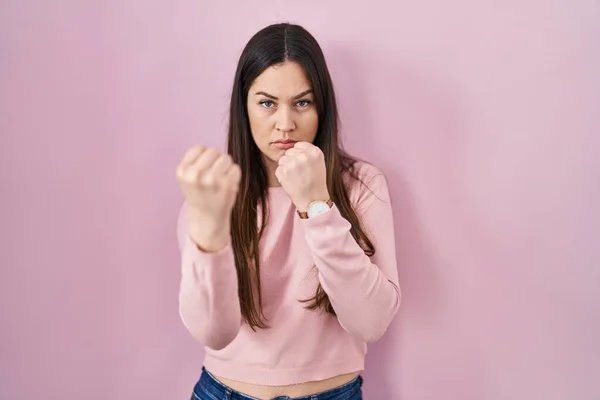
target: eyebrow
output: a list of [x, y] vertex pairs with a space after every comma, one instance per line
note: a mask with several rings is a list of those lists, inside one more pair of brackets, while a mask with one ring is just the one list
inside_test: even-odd
[[[267, 93], [263, 91], [259, 91], [254, 94], [256, 95], [262, 95], [266, 97], [270, 98], [274, 100], [278, 100], [279, 99], [275, 96]], [[308, 94], [313, 92], [312, 88], [298, 94], [294, 96], [294, 99], [297, 99], [302, 97]]]

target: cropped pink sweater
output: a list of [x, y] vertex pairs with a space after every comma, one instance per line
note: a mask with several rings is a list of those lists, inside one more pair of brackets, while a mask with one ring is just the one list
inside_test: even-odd
[[[364, 184], [355, 183], [350, 190], [351, 200], [376, 250], [372, 257], [367, 257], [350, 233], [351, 224], [343, 218], [335, 204], [326, 212], [310, 219], [301, 219], [282, 187], [271, 187], [268, 194], [269, 220], [260, 244], [261, 278], [264, 311], [269, 328], [253, 330], [243, 322], [239, 305], [237, 276], [232, 248], [228, 247], [217, 253], [201, 252], [187, 235], [187, 215], [185, 205], [181, 210], [178, 222], [178, 239], [182, 256], [179, 301], [180, 316], [187, 329], [206, 348], [204, 366], [214, 375], [258, 385], [287, 385], [330, 378], [342, 374], [363, 370], [367, 342], [377, 341], [386, 330], [398, 309], [400, 301], [392, 210], [386, 179], [379, 169], [370, 164], [360, 162], [355, 165]], [[306, 304], [298, 301], [313, 297], [319, 281], [328, 295], [337, 316], [305, 309]]]

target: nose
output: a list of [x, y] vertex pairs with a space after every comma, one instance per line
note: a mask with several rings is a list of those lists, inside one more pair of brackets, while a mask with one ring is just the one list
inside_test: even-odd
[[276, 128], [277, 130], [285, 132], [294, 130], [296, 128], [293, 111], [289, 110], [287, 107], [283, 107], [277, 111], [277, 115]]

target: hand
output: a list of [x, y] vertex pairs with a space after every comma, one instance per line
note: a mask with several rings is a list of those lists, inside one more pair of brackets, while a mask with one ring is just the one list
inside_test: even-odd
[[221, 154], [217, 149], [207, 149], [201, 146], [194, 146], [186, 152], [177, 168], [176, 175], [179, 184], [185, 198], [189, 217], [189, 233], [193, 241], [203, 250], [214, 251], [220, 247], [224, 247], [229, 240], [230, 215], [238, 192], [241, 175], [241, 168], [234, 163], [228, 154]]
[[297, 142], [293, 148], [287, 150], [283, 156], [279, 159], [279, 164], [275, 172], [276, 177], [294, 204], [299, 210], [304, 211], [307, 209], [310, 203], [316, 200], [326, 200], [330, 199], [327, 187], [327, 179], [325, 162], [323, 152], [316, 146], [307, 142]]

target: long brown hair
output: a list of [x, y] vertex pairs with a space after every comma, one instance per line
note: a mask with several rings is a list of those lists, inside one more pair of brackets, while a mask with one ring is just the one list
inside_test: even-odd
[[[247, 110], [247, 95], [255, 79], [268, 67], [292, 60], [302, 66], [312, 86], [319, 120], [317, 133], [313, 144], [321, 149], [325, 156], [328, 189], [332, 200], [338, 208], [342, 216], [350, 222], [352, 235], [367, 255], [372, 256], [376, 250], [367, 236], [351, 204], [347, 188], [344, 181], [345, 176], [353, 180], [360, 180], [353, 166], [356, 161], [343, 150], [338, 137], [338, 111], [332, 82], [322, 50], [313, 36], [301, 26], [285, 23], [269, 25], [258, 32], [249, 40], [240, 57], [235, 75], [230, 105], [227, 150], [235, 162], [240, 165], [242, 172], [240, 187], [232, 213], [231, 236], [238, 278], [239, 298], [243, 318], [253, 330], [268, 327], [263, 313], [260, 272], [259, 242], [266, 226], [268, 217], [267, 199], [268, 195], [268, 176], [258, 148], [252, 139]], [[319, 284], [313, 297], [304, 300], [307, 309], [324, 311], [336, 315], [327, 294]], [[258, 219], [258, 206], [263, 211], [260, 225]]]

